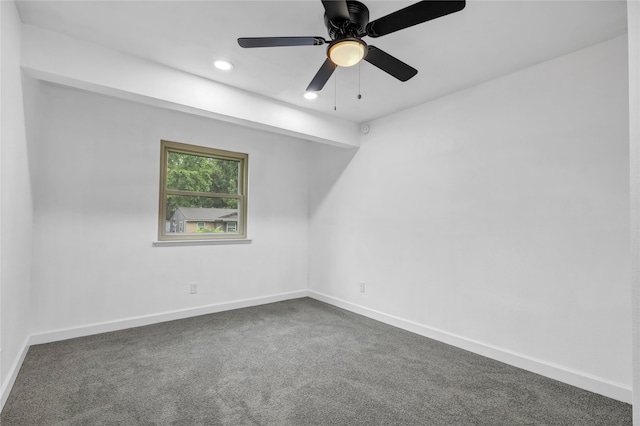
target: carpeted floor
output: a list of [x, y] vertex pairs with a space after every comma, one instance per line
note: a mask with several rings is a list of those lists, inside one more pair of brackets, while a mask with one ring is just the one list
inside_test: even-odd
[[631, 406], [549, 379], [305, 298], [31, 347], [0, 418], [2, 426], [27, 425], [478, 425], [631, 425]]

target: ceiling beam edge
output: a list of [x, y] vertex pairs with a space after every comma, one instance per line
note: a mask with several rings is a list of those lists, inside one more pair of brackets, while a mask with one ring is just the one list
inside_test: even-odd
[[360, 136], [358, 124], [352, 122], [307, 111], [264, 97], [129, 55], [101, 46], [23, 23], [22, 32], [22, 69], [30, 76], [34, 78], [167, 109], [184, 112], [311, 141], [346, 148], [359, 148]]

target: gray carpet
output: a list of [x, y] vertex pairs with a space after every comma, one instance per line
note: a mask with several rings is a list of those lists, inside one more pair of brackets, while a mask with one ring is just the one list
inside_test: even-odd
[[31, 425], [410, 425], [631, 425], [631, 406], [549, 379], [305, 298], [31, 347], [1, 417], [2, 426]]

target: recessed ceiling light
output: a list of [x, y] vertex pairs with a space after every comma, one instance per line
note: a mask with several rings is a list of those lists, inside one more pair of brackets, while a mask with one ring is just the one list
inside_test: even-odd
[[225, 60], [213, 60], [213, 65], [218, 69], [226, 71], [231, 70], [234, 66], [229, 62]]
[[315, 92], [305, 92], [304, 95], [305, 98], [309, 100], [314, 100], [318, 98], [318, 94]]

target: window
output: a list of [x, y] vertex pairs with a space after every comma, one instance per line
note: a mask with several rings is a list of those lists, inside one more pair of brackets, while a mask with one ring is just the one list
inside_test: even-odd
[[248, 154], [189, 145], [166, 141], [161, 141], [161, 149], [159, 233], [158, 239], [162, 241], [181, 240], [209, 240], [246, 238]]

